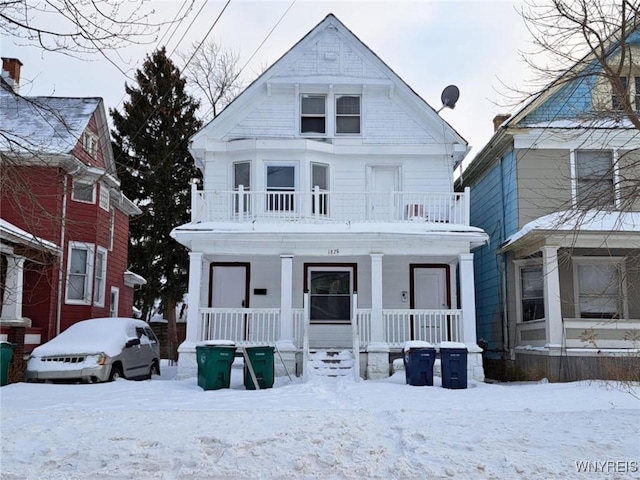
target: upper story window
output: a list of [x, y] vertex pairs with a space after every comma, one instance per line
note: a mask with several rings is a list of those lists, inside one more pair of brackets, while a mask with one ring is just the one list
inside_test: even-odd
[[114, 208], [111, 208], [109, 212], [109, 228], [108, 245], [108, 249], [113, 251], [115, 232], [115, 212]]
[[[612, 92], [611, 103], [613, 110], [622, 110], [624, 107], [624, 103], [622, 99], [614, 92]], [[623, 87], [624, 92], [629, 93], [629, 87], [627, 77], [620, 77], [620, 81]]]
[[300, 132], [303, 134], [326, 134], [326, 96], [322, 95], [302, 95], [301, 100], [301, 127]]
[[[237, 162], [233, 164], [233, 186], [235, 191], [239, 190], [241, 185], [244, 191], [249, 191], [251, 188], [251, 162], [246, 161], [244, 162]], [[239, 194], [234, 196], [235, 201], [234, 210], [236, 214], [241, 211], [247, 213], [251, 211], [250, 204], [251, 196], [247, 193], [246, 193], [242, 195]]]
[[72, 199], [76, 201], [88, 203], [95, 203], [95, 184], [93, 183], [86, 182], [74, 180], [72, 188]]
[[294, 196], [290, 192], [295, 192], [295, 166], [291, 165], [267, 165], [266, 178], [266, 189], [268, 193], [267, 206], [267, 211], [290, 211], [294, 210]]
[[100, 191], [99, 204], [101, 208], [107, 211], [109, 210], [110, 194], [108, 189], [104, 184], [100, 184]]
[[361, 98], [358, 96], [349, 96], [345, 95], [336, 97], [336, 134], [360, 134], [360, 102]]
[[88, 130], [83, 133], [82, 140], [84, 150], [92, 157], [95, 158], [97, 154], [98, 140], [97, 136], [91, 131]]
[[614, 177], [613, 160], [611, 151], [598, 150], [594, 151], [575, 151], [576, 204], [580, 208], [610, 207], [615, 204]]

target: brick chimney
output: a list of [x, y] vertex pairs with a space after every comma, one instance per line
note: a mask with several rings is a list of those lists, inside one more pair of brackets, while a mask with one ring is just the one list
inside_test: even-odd
[[509, 118], [511, 117], [511, 114], [499, 114], [494, 117], [493, 122], [494, 128], [494, 132], [497, 131], [501, 124]]
[[18, 92], [22, 62], [16, 58], [10, 58], [2, 57], [2, 75], [16, 93]]

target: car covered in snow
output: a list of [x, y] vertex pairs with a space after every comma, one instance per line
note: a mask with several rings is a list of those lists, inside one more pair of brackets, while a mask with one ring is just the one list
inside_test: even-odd
[[35, 348], [28, 359], [26, 376], [26, 380], [31, 382], [46, 381], [69, 381], [98, 382], [110, 381], [122, 377], [128, 379], [149, 379], [154, 374], [160, 375], [160, 351], [158, 339], [147, 323], [141, 320], [130, 318], [117, 318], [113, 317], [84, 320], [74, 324], [51, 340]]

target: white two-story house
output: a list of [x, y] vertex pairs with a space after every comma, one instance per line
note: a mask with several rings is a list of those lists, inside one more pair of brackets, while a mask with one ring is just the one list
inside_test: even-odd
[[333, 351], [353, 358], [354, 373], [368, 379], [389, 376], [391, 363], [407, 340], [424, 340], [436, 345], [449, 340], [467, 345], [469, 379], [484, 379], [479, 347], [476, 343], [473, 248], [485, 244], [487, 235], [469, 224], [469, 192], [454, 193], [453, 170], [469, 150], [466, 142], [446, 121], [333, 15], [329, 15], [258, 78], [216, 118], [192, 137], [190, 150], [203, 176], [203, 187], [193, 186], [191, 222], [174, 229], [172, 236], [190, 250], [190, 263], [186, 341], [179, 348], [179, 376], [196, 374], [195, 347], [201, 340], [231, 339], [238, 345], [275, 344], [289, 371], [303, 372], [311, 351]]

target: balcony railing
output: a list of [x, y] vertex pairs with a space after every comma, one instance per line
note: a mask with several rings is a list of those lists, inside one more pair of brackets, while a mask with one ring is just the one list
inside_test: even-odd
[[364, 222], [370, 223], [381, 222], [431, 222], [469, 225], [469, 192], [468, 187], [464, 192], [434, 193], [398, 191], [378, 192], [338, 192], [322, 191], [317, 188], [310, 192], [294, 191], [252, 191], [242, 188], [231, 191], [207, 191], [197, 190], [195, 183], [192, 188], [192, 222], [268, 222], [273, 223], [288, 222], [321, 223]]

